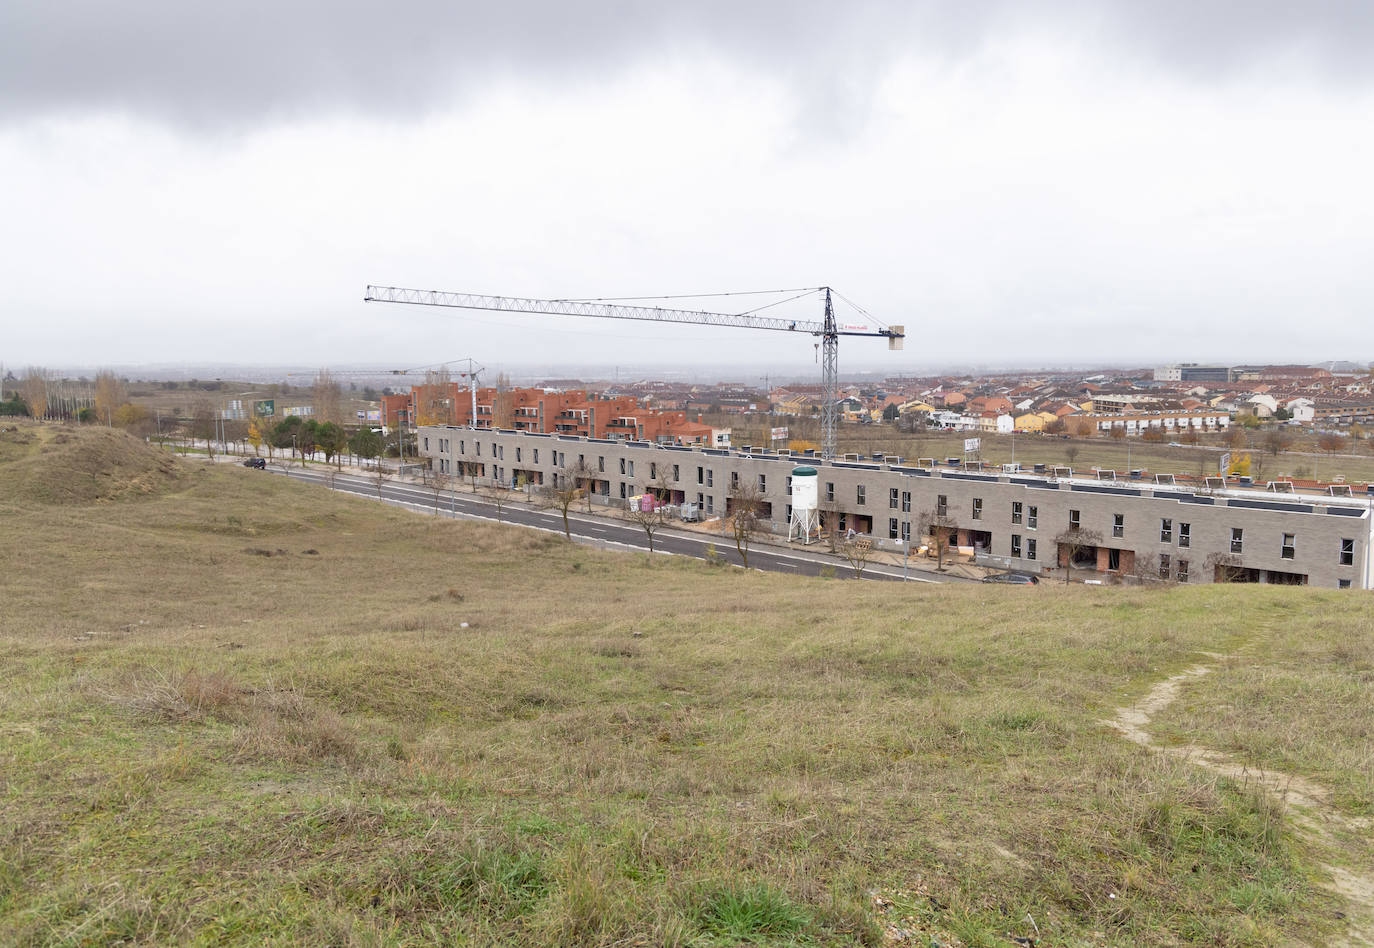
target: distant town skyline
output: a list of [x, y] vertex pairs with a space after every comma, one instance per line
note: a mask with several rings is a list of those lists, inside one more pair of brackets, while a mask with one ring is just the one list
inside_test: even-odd
[[890, 355], [873, 339], [845, 342], [839, 368], [899, 375], [941, 366], [1198, 361], [1363, 360], [1374, 351], [1374, 192], [1366, 185], [1374, 147], [1374, 8], [1354, 0], [1291, 4], [1038, 0], [951, 4], [934, 0], [593, 6], [533, 1], [488, 6], [419, 0], [399, 7], [256, 0], [219, 8], [151, 0], [127, 6], [18, 3], [0, 12], [0, 199], [6, 365], [94, 365], [189, 361], [412, 364], [469, 355], [485, 363], [703, 365], [725, 374], [762, 363], [802, 375], [814, 360], [811, 338], [721, 329], [401, 308], [361, 301], [367, 283], [538, 297], [605, 297], [834, 285], [883, 323], [907, 326], [907, 351]]

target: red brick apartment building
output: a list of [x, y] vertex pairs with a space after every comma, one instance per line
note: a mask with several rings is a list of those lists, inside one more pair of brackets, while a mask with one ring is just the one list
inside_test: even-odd
[[642, 407], [634, 396], [603, 397], [582, 390], [554, 392], [533, 388], [519, 388], [503, 391], [490, 387], [477, 389], [475, 419], [471, 389], [456, 383], [414, 386], [410, 393], [382, 397], [382, 411], [386, 424], [394, 424], [399, 417], [413, 425], [456, 425], [490, 429], [496, 428], [544, 434], [557, 434], [713, 447], [714, 427], [688, 420], [685, 411], [659, 411]]

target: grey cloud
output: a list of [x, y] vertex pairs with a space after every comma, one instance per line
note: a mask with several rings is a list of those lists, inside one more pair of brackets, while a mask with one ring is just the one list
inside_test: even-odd
[[667, 59], [704, 53], [784, 81], [801, 101], [798, 110], [817, 109], [821, 120], [861, 103], [871, 80], [897, 56], [912, 54], [959, 60], [991, 39], [1034, 30], [1070, 35], [1082, 44], [1107, 43], [1196, 76], [1209, 77], [1291, 49], [1306, 53], [1319, 72], [1339, 80], [1368, 80], [1374, 71], [1366, 51], [1374, 45], [1374, 4], [1359, 0], [1296, 3], [1289, 0], [899, 0], [643, 3], [512, 2], [460, 3], [425, 0], [384, 4], [345, 0], [254, 0], [209, 4], [172, 0], [14, 0], [0, 7], [0, 120], [68, 112], [126, 111], [182, 125], [216, 127], [332, 111], [407, 116], [462, 100], [503, 76], [564, 81], [615, 75]]

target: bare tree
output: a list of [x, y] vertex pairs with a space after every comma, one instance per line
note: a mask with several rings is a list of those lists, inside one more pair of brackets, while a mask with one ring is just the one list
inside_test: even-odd
[[595, 482], [595, 473], [584, 458], [580, 457], [572, 469], [574, 482], [583, 489], [585, 497], [587, 513], [591, 514]]
[[764, 525], [762, 514], [762, 498], [756, 487], [741, 480], [731, 488], [728, 494], [728, 504], [730, 511], [728, 518], [733, 539], [744, 566], [748, 568], [748, 554], [753, 541]]
[[923, 512], [919, 519], [919, 529], [923, 535], [928, 535], [930, 539], [930, 546], [935, 552], [937, 560], [937, 571], [944, 571], [943, 558], [950, 546], [957, 527], [956, 521], [937, 510], [933, 509]]
[[1058, 549], [1064, 557], [1065, 579], [1067, 585], [1070, 581], [1074, 558], [1089, 549], [1094, 549], [1102, 542], [1102, 536], [1100, 532], [1080, 527], [1069, 527], [1054, 538]]
[[342, 389], [338, 382], [327, 369], [322, 369], [315, 378], [312, 394], [315, 420], [321, 423], [328, 422], [343, 424]]
[[1078, 446], [1072, 443], [1064, 448], [1064, 451], [1069, 467], [1072, 468], [1080, 450]]
[[829, 551], [833, 554], [838, 553], [842, 542], [839, 532], [839, 525], [841, 517], [841, 513], [838, 503], [834, 500], [821, 502], [819, 509], [823, 525], [828, 541]]
[[1136, 551], [1134, 558], [1132, 574], [1138, 583], [1143, 585], [1160, 582], [1159, 567], [1160, 560], [1156, 554], [1142, 551]]
[[95, 404], [97, 419], [108, 426], [113, 426], [115, 413], [128, 399], [126, 386], [112, 371], [103, 370], [96, 374], [95, 385]]
[[513, 421], [514, 401], [511, 389], [511, 381], [508, 375], [504, 372], [497, 375], [492, 408], [492, 428], [510, 428]]
[[207, 400], [201, 399], [194, 405], [190, 429], [191, 436], [196, 439], [202, 439], [206, 442], [208, 458], [213, 462], [215, 455], [215, 439], [218, 433], [217, 428], [217, 413], [215, 407]]
[[[624, 513], [625, 519], [639, 526], [647, 535], [649, 552], [653, 552], [654, 533], [669, 522], [665, 506], [653, 492], [647, 492], [639, 500], [639, 504], [629, 503]], [[662, 488], [666, 489], [665, 482]]]
[[1291, 448], [1293, 441], [1291, 433], [1280, 426], [1274, 426], [1265, 433], [1262, 440], [1262, 445], [1272, 456], [1277, 457]]
[[873, 546], [871, 537], [853, 537], [846, 540], [841, 549], [843, 554], [853, 570], [856, 579], [860, 579], [873, 554]]
[[434, 505], [434, 514], [438, 514], [440, 500], [443, 494], [451, 489], [453, 479], [448, 475], [437, 470], [432, 466], [433, 460], [430, 465], [424, 465], [421, 469], [421, 477], [423, 485], [432, 493]]
[[1330, 433], [1326, 433], [1319, 436], [1317, 443], [1318, 448], [1329, 456], [1333, 456], [1338, 453], [1345, 451], [1348, 447], [1348, 442], [1346, 438], [1338, 434]]
[[569, 509], [578, 497], [580, 492], [579, 479], [575, 468], [566, 467], [553, 475], [553, 483], [545, 487], [542, 496], [546, 504], [559, 511], [562, 517], [566, 537], [570, 539]]
[[1204, 562], [1204, 567], [1212, 576], [1215, 582], [1222, 583], [1240, 582], [1247, 574], [1239, 556], [1228, 552], [1215, 552], [1208, 555]]
[[419, 425], [448, 425], [454, 423], [456, 415], [457, 386], [453, 385], [450, 371], [445, 365], [438, 368], [426, 371], [423, 385], [416, 387], [416, 407]]
[[386, 482], [390, 480], [392, 476], [391, 472], [382, 463], [378, 458], [375, 468], [370, 471], [369, 477], [376, 489], [378, 498], [382, 500], [383, 494], [383, 488]]
[[46, 369], [30, 365], [19, 385], [23, 400], [29, 411], [30, 416], [36, 421], [44, 419], [47, 415], [48, 403], [48, 386]]
[[480, 492], [483, 498], [493, 505], [499, 523], [502, 518], [502, 513], [509, 500], [509, 493], [503, 485], [493, 479], [490, 483], [480, 486]]

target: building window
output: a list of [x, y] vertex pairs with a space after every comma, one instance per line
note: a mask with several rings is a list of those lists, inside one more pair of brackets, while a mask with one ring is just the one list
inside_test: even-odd
[[697, 470], [698, 480], [699, 485], [704, 483], [704, 468], [699, 466]]
[[1176, 578], [1179, 583], [1184, 583], [1188, 582], [1189, 568], [1189, 561], [1185, 559], [1181, 559], [1177, 561], [1176, 572]]
[[942, 518], [947, 516], [947, 495], [938, 495], [937, 497], [936, 512], [937, 516]]
[[651, 461], [649, 476], [650, 480], [656, 480], [657, 478], [656, 463]]
[[1012, 502], [1012, 506], [1011, 519], [1013, 524], [1021, 524], [1023, 521], [1023, 506], [1022, 502]]
[[1231, 528], [1230, 552], [1233, 554], [1241, 554], [1243, 551], [1243, 528]]
[[1026, 526], [1030, 529], [1037, 529], [1038, 523], [1038, 507], [1033, 505], [1028, 507], [1027, 516], [1027, 521]]
[[713, 469], [706, 469], [706, 486], [713, 487]]
[[706, 495], [706, 507], [707, 513], [713, 513], [714, 507], [714, 499], [713, 495]]
[[477, 457], [482, 455], [482, 448], [480, 442], [475, 442], [476, 452]]
[[766, 474], [758, 474], [758, 490], [760, 494], [766, 493]]
[[895, 518], [889, 518], [889, 539], [898, 539], [898, 520]]
[[890, 509], [897, 509], [899, 505], [899, 489], [894, 487], [890, 489], [889, 496], [889, 505]]
[[680, 481], [680, 467], [678, 464], [674, 464], [672, 470], [672, 475], [674, 482]]
[[909, 543], [911, 536], [911, 525], [910, 521], [903, 521], [901, 525], [901, 540]]
[[429, 449], [429, 438], [424, 436], [423, 441], [423, 450], [427, 452]]
[[785, 480], [785, 492], [787, 496], [792, 496], [792, 476], [787, 476]]
[[1071, 509], [1069, 512], [1069, 530], [1076, 530], [1080, 528], [1081, 524], [1081, 512], [1076, 509]]
[[1170, 556], [1166, 554], [1161, 554], [1159, 560], [1159, 575], [1161, 579], [1167, 580], [1170, 576], [1171, 562]]
[[699, 509], [704, 509], [704, 495], [699, 492], [696, 496], [696, 502]]
[[621, 481], [623, 482], [619, 482], [619, 496], [623, 499], [627, 497], [626, 486], [625, 482]]
[[598, 456], [598, 472], [605, 473], [605, 461], [604, 456]]
[[633, 460], [627, 462], [628, 472], [628, 476], [633, 477], [635, 473]]
[[1112, 533], [1113, 537], [1118, 538], [1124, 537], [1124, 515], [1119, 513], [1113, 515], [1113, 524]]
[[519, 446], [516, 447], [515, 459], [518, 463], [522, 463], [522, 448]]
[[[538, 466], [539, 462], [539, 451], [536, 447], [533, 452], [533, 463]], [[555, 462], [556, 460], [556, 451], [555, 453]]]
[[622, 457], [619, 460], [619, 473], [625, 476], [626, 472], [626, 459]]
[[460, 441], [460, 453], [466, 454], [465, 439]]
[[739, 479], [738, 472], [732, 470], [730, 473], [730, 486], [732, 490], [737, 490], [739, 485]]
[[1028, 538], [1026, 541], [1026, 560], [1037, 560], [1037, 542], [1035, 538]]
[[1164, 543], [1168, 543], [1172, 541], [1172, 520], [1168, 518], [1162, 518], [1160, 529], [1160, 542]]
[[1191, 524], [1187, 522], [1180, 522], [1178, 526], [1178, 547], [1188, 548], [1190, 545]]
[[1295, 559], [1295, 535], [1290, 533], [1286, 533], [1282, 535], [1281, 554], [1281, 558], [1288, 559]]
[[828, 501], [833, 502], [835, 498], [834, 486], [833, 482], [826, 482], [825, 499]]
[[1022, 553], [1022, 539], [1020, 534], [1011, 534], [1011, 556], [1018, 559]]
[[971, 515], [973, 520], [981, 520], [983, 511], [983, 502], [981, 498], [974, 498], [972, 501], [972, 508]]
[[856, 490], [856, 504], [863, 507], [866, 503], [866, 487], [863, 485], [857, 485]]
[[1340, 556], [1339, 561], [1340, 565], [1347, 566], [1353, 565], [1354, 553], [1354, 538], [1343, 538], [1340, 542]]
[[908, 491], [903, 491], [901, 497], [901, 511], [909, 513], [911, 510], [911, 493]]
[[1350, 579], [1339, 579], [1338, 582], [1338, 589], [1350, 589], [1352, 584]]

